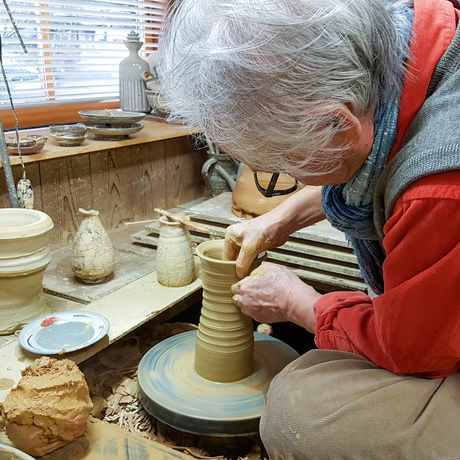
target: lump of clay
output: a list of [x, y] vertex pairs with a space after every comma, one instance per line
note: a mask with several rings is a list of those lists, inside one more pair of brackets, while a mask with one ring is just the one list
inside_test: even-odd
[[93, 406], [89, 394], [88, 387], [83, 374], [74, 362], [68, 359], [58, 360], [47, 357], [43, 357], [36, 360], [29, 367], [22, 371], [22, 377], [16, 388], [13, 388], [3, 404], [3, 415], [5, 422], [6, 432], [10, 440], [20, 449], [33, 456], [39, 457], [55, 450], [71, 442], [85, 433], [87, 428], [87, 421]]

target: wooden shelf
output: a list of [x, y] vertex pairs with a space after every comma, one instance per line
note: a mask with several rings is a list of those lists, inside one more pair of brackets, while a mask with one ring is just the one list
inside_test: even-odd
[[[59, 145], [49, 134], [49, 128], [39, 128], [35, 129], [21, 130], [21, 135], [38, 134], [48, 137], [48, 139], [43, 150], [39, 153], [28, 155], [23, 155], [24, 163], [34, 163], [66, 157], [70, 157], [89, 153], [130, 146], [163, 140], [172, 139], [192, 134], [192, 132], [187, 126], [171, 124], [155, 116], [149, 115], [140, 121], [145, 127], [139, 132], [131, 135], [130, 139], [115, 141], [107, 141], [95, 140], [92, 134], [88, 132], [88, 137], [81, 146], [69, 147], [64, 147]], [[15, 165], [20, 164], [20, 158], [16, 155], [10, 155], [10, 164]], [[5, 137], [15, 137], [14, 131], [6, 132]], [[3, 167], [0, 160], [0, 168]]]

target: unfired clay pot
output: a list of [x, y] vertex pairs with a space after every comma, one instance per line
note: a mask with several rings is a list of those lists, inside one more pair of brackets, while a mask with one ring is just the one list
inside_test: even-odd
[[114, 260], [112, 243], [98, 216], [100, 211], [93, 210], [87, 211], [81, 208], [78, 210], [85, 216], [79, 228], [74, 241], [71, 260], [71, 266], [76, 276], [84, 282], [89, 284], [93, 284], [103, 282], [106, 277], [112, 273], [114, 266]]
[[36, 210], [19, 208], [2, 208], [0, 212], [0, 335], [10, 334], [19, 329], [24, 325], [34, 319], [50, 312], [45, 300], [43, 292], [43, 278], [44, 272], [51, 260], [51, 254], [48, 244], [48, 237], [47, 232], [53, 228], [53, 222], [47, 214]]
[[193, 281], [195, 274], [195, 265], [194, 258], [191, 246], [191, 240], [189, 230], [187, 226], [177, 221], [170, 221], [165, 215], [159, 218], [160, 226], [160, 230], [156, 261], [157, 261], [157, 278], [159, 283], [165, 286], [172, 287], [186, 286]]
[[205, 379], [217, 382], [235, 382], [245, 378], [252, 374], [253, 370], [254, 338], [252, 319], [241, 312], [240, 308], [236, 306], [232, 299], [231, 286], [239, 280], [236, 274], [236, 261], [222, 261], [222, 253], [224, 240], [211, 240], [200, 244], [195, 250], [201, 262], [201, 276], [203, 291], [203, 302], [196, 343], [195, 366], [196, 372]]
[[[237, 180], [232, 196], [232, 211], [236, 216], [250, 219], [259, 216], [268, 212], [280, 204], [290, 196], [300, 190], [299, 186], [296, 191], [286, 195], [276, 196], [267, 198], [260, 193], [257, 188], [254, 179], [253, 171], [249, 167], [244, 166]], [[275, 190], [288, 189], [294, 185], [295, 180], [287, 174], [281, 174], [276, 185]], [[258, 175], [259, 182], [262, 187], [267, 187], [271, 178], [272, 174], [265, 172], [260, 172]]]

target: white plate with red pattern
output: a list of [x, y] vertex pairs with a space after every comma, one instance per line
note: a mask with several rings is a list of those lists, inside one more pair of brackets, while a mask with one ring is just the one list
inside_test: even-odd
[[67, 311], [55, 313], [38, 318], [27, 324], [21, 331], [19, 335], [19, 342], [22, 347], [30, 352], [45, 355], [60, 355], [82, 349], [91, 345], [102, 339], [107, 333], [110, 327], [109, 321], [104, 317], [96, 313], [84, 311]]

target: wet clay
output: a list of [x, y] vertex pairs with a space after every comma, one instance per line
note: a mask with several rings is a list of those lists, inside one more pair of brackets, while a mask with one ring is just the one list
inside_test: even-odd
[[222, 261], [222, 255], [224, 240], [210, 240], [199, 245], [196, 249], [196, 253], [201, 262], [201, 277], [203, 290], [203, 301], [196, 343], [195, 358], [195, 371], [202, 377], [208, 380], [225, 383], [238, 381], [247, 377], [253, 372], [254, 338], [252, 319], [241, 312], [232, 299], [231, 286], [239, 281], [236, 272], [236, 261]]
[[3, 405], [3, 416], [5, 420], [6, 432], [9, 438], [18, 448], [35, 457], [40, 457], [69, 443], [85, 433], [87, 429], [87, 421], [93, 406], [90, 398], [87, 384], [82, 373], [74, 362], [68, 359], [58, 360], [48, 357], [41, 357], [22, 372], [22, 377], [16, 387], [11, 390]]
[[36, 210], [17, 208], [1, 208], [0, 213], [0, 335], [11, 334], [35, 318], [50, 313], [45, 301], [42, 282], [45, 270], [51, 260], [51, 254], [48, 244], [48, 233], [53, 227], [53, 222], [47, 214]]
[[[298, 191], [300, 188], [290, 194], [281, 196], [276, 196], [268, 198], [264, 197], [258, 190], [255, 183], [253, 173], [249, 167], [245, 166], [242, 171], [237, 181], [232, 196], [232, 211], [236, 216], [251, 219], [266, 213], [280, 204], [290, 196]], [[275, 190], [289, 189], [293, 186], [295, 182], [293, 178], [285, 174], [281, 174], [276, 185]], [[259, 182], [262, 187], [267, 187], [272, 175], [271, 173], [260, 172], [258, 175]]]

